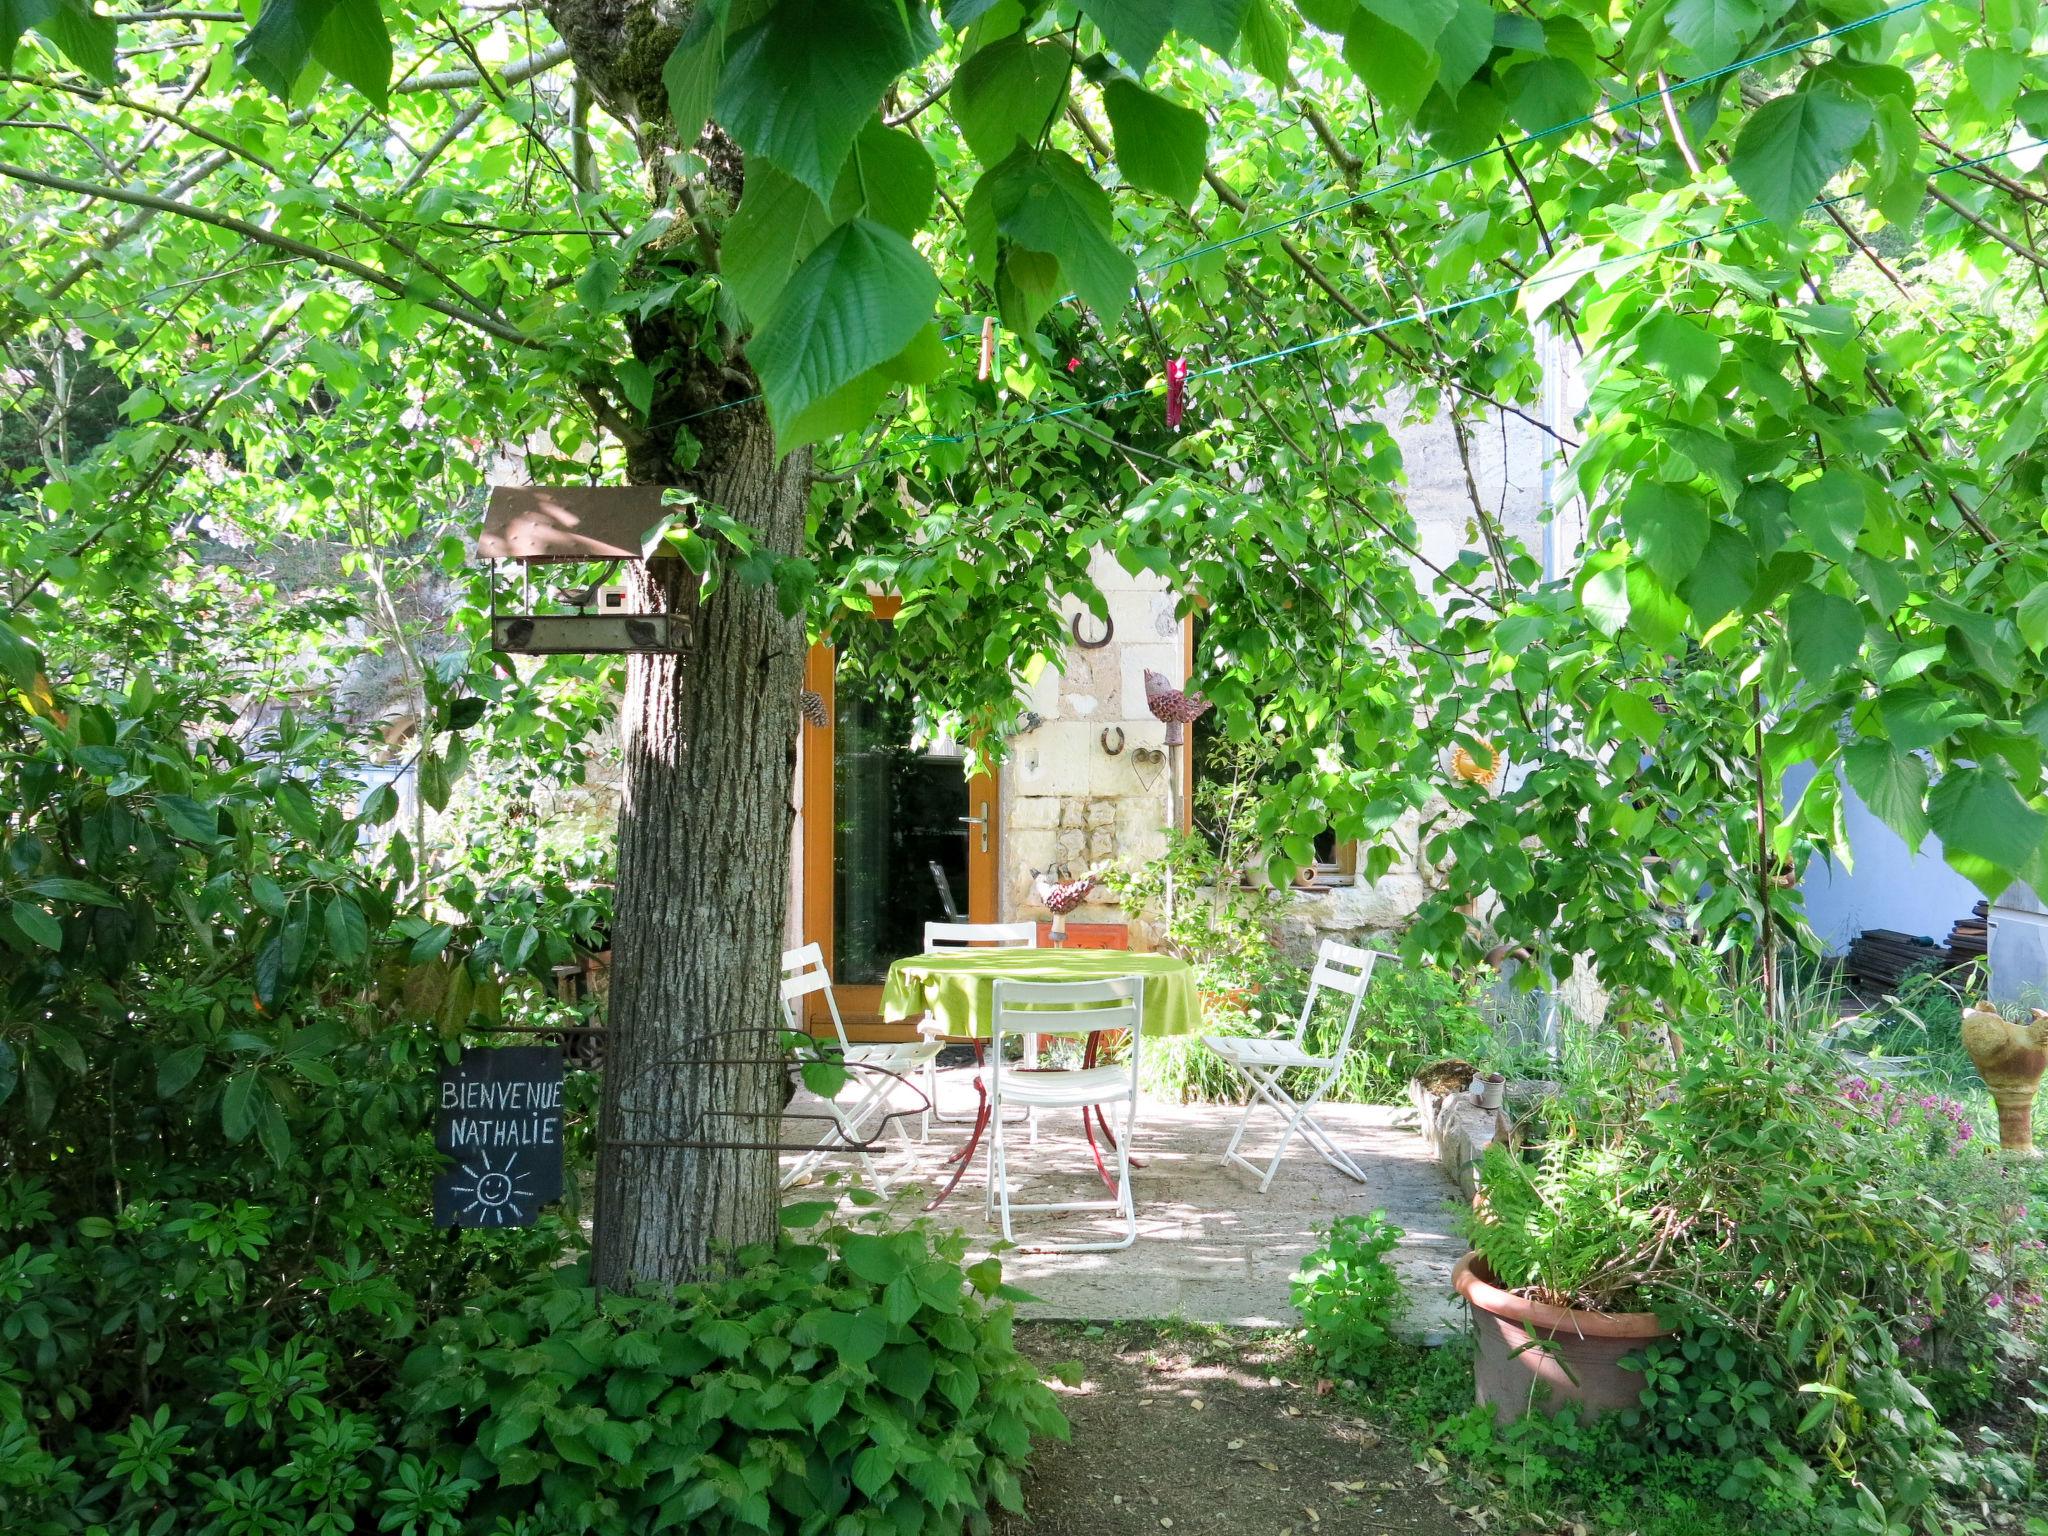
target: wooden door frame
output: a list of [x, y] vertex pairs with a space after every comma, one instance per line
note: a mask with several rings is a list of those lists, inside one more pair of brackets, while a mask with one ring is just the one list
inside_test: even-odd
[[[820, 641], [808, 649], [804, 686], [824, 700], [827, 725], [804, 724], [802, 736], [802, 799], [801, 896], [803, 940], [820, 944], [828, 969], [834, 967], [834, 920], [836, 773], [836, 647]], [[983, 807], [985, 851], [970, 838], [966, 920], [995, 922], [1001, 849], [999, 776], [993, 770], [971, 776], [966, 783], [970, 812]], [[917, 1038], [910, 1022], [887, 1024], [880, 1019], [880, 986], [847, 984], [834, 987], [849, 1038], [860, 1040], [907, 1040]], [[830, 1024], [822, 999], [813, 994], [804, 1020], [813, 1033], [829, 1032]], [[892, 619], [902, 606], [899, 597], [876, 596], [872, 617]]]

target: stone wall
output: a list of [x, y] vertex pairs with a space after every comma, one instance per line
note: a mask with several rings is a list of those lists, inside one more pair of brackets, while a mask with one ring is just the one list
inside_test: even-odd
[[[1146, 707], [1143, 677], [1149, 667], [1182, 686], [1186, 678], [1187, 633], [1174, 596], [1156, 576], [1127, 574], [1113, 559], [1097, 553], [1090, 575], [1106, 598], [1111, 626], [1109, 643], [1097, 649], [1069, 645], [1058, 668], [1049, 668], [1032, 683], [1028, 707], [1040, 722], [1013, 739], [1001, 779], [999, 918], [1013, 920], [1046, 916], [1031, 898], [1034, 871], [1144, 862], [1164, 852], [1170, 809], [1167, 758], [1162, 749], [1164, 729]], [[1126, 916], [1102, 889], [1071, 918], [1076, 922], [1122, 922]], [[1083, 640], [1100, 639], [1104, 626], [1075, 603]]]

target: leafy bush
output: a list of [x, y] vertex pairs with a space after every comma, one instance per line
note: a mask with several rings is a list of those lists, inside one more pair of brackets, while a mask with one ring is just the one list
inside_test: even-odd
[[1692, 1046], [1637, 1116], [1622, 1116], [1605, 1088], [1553, 1119], [1558, 1136], [1527, 1159], [1493, 1148], [1481, 1164], [1482, 1204], [1470, 1236], [1504, 1283], [1558, 1299], [1654, 1309], [1681, 1328], [1678, 1342], [1646, 1350], [1643, 1406], [1625, 1416], [1634, 1431], [1663, 1450], [1719, 1466], [1725, 1498], [1818, 1499], [1859, 1530], [1886, 1531], [1942, 1495], [2001, 1496], [2019, 1476], [2007, 1457], [1967, 1453], [1945, 1417], [1982, 1402], [2043, 1348], [2041, 1313], [2014, 1313], [2011, 1296], [2040, 1296], [2048, 1179], [1954, 1135], [1953, 1119], [1936, 1111], [1893, 1114], [1890, 1099], [1846, 1085], [1826, 1054], [1726, 1038]]
[[474, 1291], [549, 1261], [576, 1237], [562, 1226], [449, 1239], [430, 1226], [432, 1086], [445, 1041], [491, 994], [445, 951], [448, 930], [395, 909], [392, 884], [358, 854], [366, 827], [392, 808], [340, 771], [342, 744], [289, 714], [251, 739], [228, 730], [236, 717], [178, 676], [141, 670], [122, 691], [56, 693], [26, 642], [0, 625], [0, 664], [15, 668], [0, 708], [0, 1141], [0, 1480], [0, 1529], [347, 1532], [380, 1516], [379, 1496], [403, 1470], [380, 1402], [403, 1341]]
[[1385, 1259], [1405, 1234], [1387, 1220], [1384, 1209], [1341, 1217], [1320, 1230], [1320, 1245], [1306, 1256], [1291, 1289], [1291, 1300], [1302, 1317], [1307, 1344], [1332, 1373], [1353, 1373], [1372, 1363], [1391, 1341], [1393, 1327], [1407, 1304], [1397, 1275]]
[[[27, 643], [0, 627], [0, 851], [0, 1375], [0, 1528], [10, 1536], [278, 1536], [615, 1529], [640, 1489], [713, 1491], [701, 1519], [745, 1519], [763, 1454], [819, 1483], [821, 1502], [843, 1483], [892, 1518], [956, 1524], [987, 1495], [1010, 1500], [1031, 1433], [1058, 1428], [1057, 1411], [1015, 1351], [994, 1265], [961, 1274], [957, 1240], [857, 1235], [745, 1257], [741, 1279], [668, 1298], [596, 1297], [576, 1283], [580, 1227], [558, 1210], [533, 1229], [443, 1234], [430, 1225], [434, 1074], [470, 1024], [497, 1007], [495, 966], [433, 915], [401, 909], [395, 879], [366, 862], [365, 835], [393, 806], [339, 771], [346, 745], [287, 716], [252, 744], [220, 729], [235, 718], [174, 678], [143, 675], [121, 694], [56, 694]], [[650, 1392], [649, 1346], [695, 1386]], [[398, 1379], [406, 1354], [447, 1365], [433, 1380]], [[707, 1423], [725, 1439], [662, 1465]], [[871, 1446], [890, 1446], [887, 1487], [876, 1484]]]
[[965, 1237], [922, 1227], [877, 1234], [834, 1227], [809, 1239], [739, 1254], [732, 1278], [670, 1295], [597, 1295], [574, 1266], [492, 1297], [437, 1326], [405, 1364], [406, 1441], [444, 1486], [468, 1485], [462, 1528], [487, 1532], [500, 1519], [525, 1532], [731, 1531], [940, 1532], [977, 1520], [989, 1500], [1021, 1510], [1018, 1475], [1036, 1435], [1067, 1433], [1054, 1399], [1012, 1343], [1010, 1296], [994, 1259], [961, 1270]]
[[1600, 1144], [1551, 1142], [1526, 1159], [1498, 1141], [1483, 1152], [1478, 1171], [1479, 1198], [1471, 1211], [1461, 1214], [1460, 1230], [1505, 1289], [1523, 1291], [1554, 1304], [1589, 1310], [1632, 1311], [1661, 1274], [1667, 1246], [1679, 1223], [1652, 1162], [1629, 1140]]

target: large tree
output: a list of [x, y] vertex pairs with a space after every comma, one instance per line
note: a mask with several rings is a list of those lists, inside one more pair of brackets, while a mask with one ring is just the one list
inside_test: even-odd
[[[613, 1001], [597, 1265], [603, 1283], [682, 1278], [774, 1223], [772, 1156], [630, 1145], [773, 1125], [780, 1077], [768, 1063], [676, 1075], [667, 1064], [773, 1028], [802, 645], [883, 583], [907, 599], [884, 667], [984, 728], [1015, 711], [1015, 676], [1057, 645], [1059, 598], [1087, 599], [1091, 549], [1161, 574], [1205, 613], [1199, 669], [1233, 731], [1271, 735], [1291, 770], [1265, 814], [1275, 856], [1299, 861], [1316, 826], [1374, 838], [1448, 791], [1460, 814], [1430, 834], [1448, 880], [1416, 940], [1446, 954], [1471, 941], [1474, 898], [1561, 963], [1590, 948], [1615, 978], [1668, 991], [1687, 966], [1667, 927], [1683, 911], [1736, 943], [1773, 930], [1775, 856], [1840, 838], [1835, 766], [1902, 832], [1933, 825], [1987, 888], [2033, 867], [2041, 844], [2041, 590], [2038, 183], [2026, 128], [2043, 119], [2033, 6], [2000, 5], [1432, 0], [949, 0], [941, 20], [905, 0], [562, 0], [540, 7], [265, 0], [259, 12], [104, 13], [54, 0], [12, 13], [0, 177], [10, 188], [4, 333], [25, 406], [48, 403], [52, 355], [119, 375], [127, 426], [98, 445], [54, 446], [1, 542], [18, 622], [55, 627], [63, 594], [139, 593], [203, 524], [329, 529], [343, 506], [395, 538], [518, 455], [535, 478], [608, 476], [679, 488], [679, 524], [636, 581], [647, 602], [700, 604], [692, 654], [631, 661]], [[1446, 411], [1469, 469], [1475, 432], [1520, 417], [1567, 454], [1588, 556], [1576, 581], [1507, 538], [1472, 477], [1473, 547], [1440, 570], [1418, 558], [1387, 419]], [[1536, 315], [1593, 385], [1581, 420], [1546, 406]], [[1494, 790], [1440, 771], [1457, 743], [1518, 765]], [[1195, 397], [1181, 430], [1160, 420], [1167, 362], [1189, 359]], [[1791, 815], [1780, 816], [1776, 775], [1794, 760], [1825, 769]]]

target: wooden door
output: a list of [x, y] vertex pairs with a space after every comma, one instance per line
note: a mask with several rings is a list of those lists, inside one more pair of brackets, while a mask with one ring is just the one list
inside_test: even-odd
[[[821, 943], [851, 1038], [913, 1039], [909, 1024], [883, 1025], [879, 1000], [889, 962], [920, 950], [926, 920], [995, 921], [999, 788], [995, 774], [966, 775], [957, 744], [914, 740], [909, 703], [880, 698], [840, 675], [833, 648], [816, 644], [808, 657], [806, 686], [824, 699], [828, 725], [803, 727], [803, 940]], [[821, 999], [815, 999], [806, 1023], [815, 1031], [830, 1029]]]

